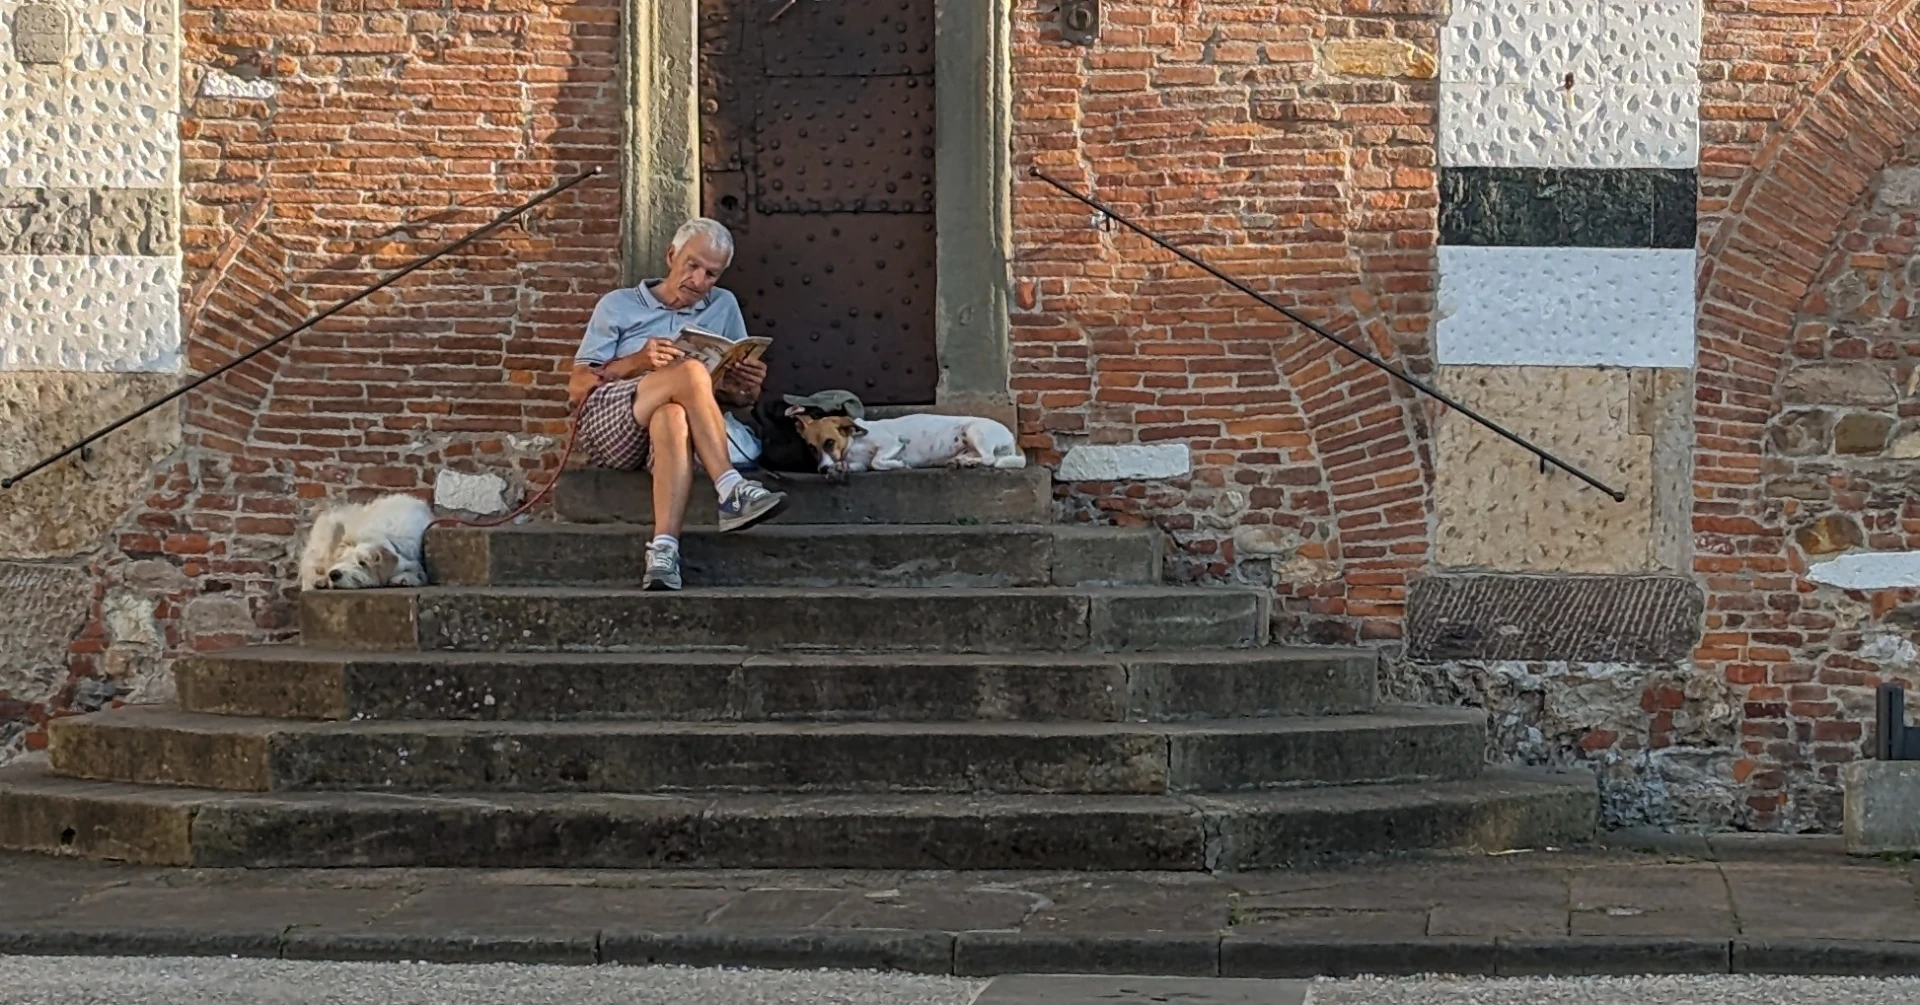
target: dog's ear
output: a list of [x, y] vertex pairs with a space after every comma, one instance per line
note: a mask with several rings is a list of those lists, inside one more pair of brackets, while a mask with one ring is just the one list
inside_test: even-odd
[[787, 408], [784, 413], [788, 418], [798, 418], [804, 416], [807, 410], [805, 406], [797, 405], [792, 405]]

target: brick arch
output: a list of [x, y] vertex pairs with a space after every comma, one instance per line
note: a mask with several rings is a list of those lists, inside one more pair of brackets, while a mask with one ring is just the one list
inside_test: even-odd
[[1706, 246], [1699, 274], [1694, 464], [1694, 568], [1708, 592], [1705, 633], [1694, 659], [1700, 670], [1722, 676], [1743, 712], [1734, 780], [1745, 792], [1744, 823], [1758, 829], [1836, 823], [1818, 796], [1797, 806], [1795, 794], [1815, 794], [1822, 785], [1788, 748], [1818, 740], [1818, 724], [1795, 710], [1825, 679], [1801, 640], [1801, 628], [1823, 616], [1804, 598], [1781, 507], [1765, 493], [1767, 424], [1779, 411], [1781, 381], [1794, 360], [1795, 326], [1843, 232], [1881, 174], [1920, 130], [1920, 77], [1907, 68], [1920, 66], [1920, 23], [1915, 0], [1893, 0], [1839, 55], [1776, 126], [1738, 186], [1728, 211]]

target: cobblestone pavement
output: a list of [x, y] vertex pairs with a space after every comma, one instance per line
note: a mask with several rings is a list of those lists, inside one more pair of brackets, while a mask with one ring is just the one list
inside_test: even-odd
[[964, 976], [1044, 972], [1276, 977], [1451, 973], [1507, 976], [1664, 973], [1920, 975], [1920, 905], [1913, 864], [1846, 857], [1833, 839], [1613, 839], [1614, 848], [1385, 861], [1326, 870], [1248, 874], [1113, 874], [411, 870], [206, 870], [135, 867], [27, 856], [0, 856], [0, 954], [238, 956], [294, 959], [866, 968]]

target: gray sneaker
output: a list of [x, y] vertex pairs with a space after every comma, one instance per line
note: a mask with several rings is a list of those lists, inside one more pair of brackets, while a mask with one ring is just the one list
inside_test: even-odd
[[786, 503], [786, 494], [773, 492], [752, 481], [744, 481], [737, 487], [732, 496], [719, 504], [718, 511], [719, 530], [723, 532], [742, 529], [777, 513]]
[[682, 586], [681, 561], [677, 550], [649, 547], [648, 558], [642, 582], [642, 589], [651, 591], [670, 590], [680, 590]]

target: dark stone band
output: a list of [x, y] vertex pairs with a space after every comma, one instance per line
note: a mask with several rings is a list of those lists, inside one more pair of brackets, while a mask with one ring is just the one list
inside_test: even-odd
[[1440, 228], [1442, 245], [1621, 248], [1692, 248], [1696, 242], [1697, 182], [1694, 169], [1575, 169], [1443, 167], [1440, 182]]
[[178, 252], [178, 225], [175, 192], [165, 189], [7, 188], [0, 188], [0, 255], [170, 255]]
[[1668, 576], [1576, 576], [1558, 577], [1476, 574], [1431, 576], [1412, 585], [1408, 595], [1407, 645], [1409, 658], [1424, 661], [1471, 659], [1482, 660], [1666, 663], [1688, 659], [1701, 636], [1705, 594], [1692, 580]]

